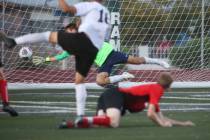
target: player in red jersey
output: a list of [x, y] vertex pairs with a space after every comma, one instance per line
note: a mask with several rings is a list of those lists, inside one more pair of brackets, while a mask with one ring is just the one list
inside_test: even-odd
[[18, 116], [18, 114], [9, 104], [9, 99], [7, 87], [7, 83], [3, 70], [3, 65], [1, 61], [0, 62], [0, 96], [2, 100], [2, 106], [3, 104], [2, 111], [6, 112], [10, 114], [10, 116], [14, 117]]
[[176, 125], [183, 126], [193, 126], [194, 124], [190, 121], [180, 121], [171, 119], [164, 116], [160, 111], [159, 102], [164, 93], [164, 91], [169, 89], [171, 84], [173, 81], [172, 77], [167, 73], [162, 73], [160, 77], [157, 82], [158, 83], [147, 84], [135, 86], [128, 88], [116, 88], [108, 89], [103, 93], [101, 95], [98, 100], [97, 116], [89, 117], [83, 117], [77, 120], [73, 123], [70, 121], [61, 122], [60, 128], [68, 128], [77, 127], [86, 128], [97, 125], [98, 126], [104, 126], [111, 127], [115, 128], [119, 126], [121, 118], [126, 110], [130, 112], [130, 113], [139, 112], [143, 111], [146, 107], [146, 103], [148, 103], [148, 107], [147, 116], [150, 119], [158, 125], [162, 127], [171, 127]]

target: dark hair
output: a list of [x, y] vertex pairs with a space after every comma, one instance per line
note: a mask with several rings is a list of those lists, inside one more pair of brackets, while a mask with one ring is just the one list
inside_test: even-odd
[[102, 2], [103, 2], [103, 0], [97, 0], [95, 1]]
[[77, 27], [75, 23], [69, 23], [68, 25], [64, 27], [65, 30], [69, 28], [72, 29], [76, 29], [77, 31]]

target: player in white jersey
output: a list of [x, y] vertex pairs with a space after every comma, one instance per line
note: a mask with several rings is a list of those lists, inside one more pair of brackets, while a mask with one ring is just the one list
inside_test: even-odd
[[59, 0], [59, 5], [62, 10], [73, 15], [81, 17], [81, 24], [79, 28], [79, 33], [68, 33], [63, 31], [55, 32], [49, 32], [51, 31], [41, 33], [37, 33], [29, 34], [15, 38], [16, 39], [9, 38], [2, 33], [0, 33], [0, 41], [4, 41], [6, 46], [11, 48], [17, 45], [28, 43], [47, 42], [54, 44], [59, 44], [63, 49], [72, 54], [75, 55], [76, 61], [76, 69], [75, 82], [77, 109], [77, 115], [79, 116], [84, 115], [85, 106], [87, 93], [86, 88], [84, 84], [84, 80], [87, 75], [90, 68], [93, 63], [95, 58], [98, 51], [102, 46], [107, 31], [110, 26], [110, 14], [106, 7], [103, 6], [102, 3], [103, 0], [96, 0], [89, 2], [81, 2], [77, 4], [73, 5], [69, 5], [63, 0]]

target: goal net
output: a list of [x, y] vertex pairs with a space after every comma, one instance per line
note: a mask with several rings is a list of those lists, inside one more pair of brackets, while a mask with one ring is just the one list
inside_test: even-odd
[[[175, 80], [174, 86], [181, 87], [184, 85], [193, 87], [197, 86], [204, 87], [210, 87], [210, 24], [209, 18], [210, 16], [210, 0], [105, 0], [105, 4], [111, 12], [111, 18], [112, 30], [110, 38], [110, 43], [118, 50], [136, 56], [143, 56], [160, 59], [168, 62], [172, 65], [170, 69], [165, 69], [156, 65], [117, 65], [113, 70], [112, 75], [121, 73], [124, 71], [128, 71], [137, 77], [131, 82], [154, 82], [160, 73], [164, 71], [170, 72]], [[70, 22], [74, 21], [74, 17], [65, 14], [60, 11], [57, 0], [0, 0], [0, 30], [6, 33], [8, 36], [15, 37], [29, 33], [48, 31], [56, 31], [61, 29]], [[74, 65], [74, 57], [70, 57], [60, 62], [47, 63], [36, 66], [32, 63], [31, 59], [27, 60], [21, 59], [18, 55], [19, 51], [22, 45], [10, 50], [5, 47], [0, 47], [1, 55], [1, 60], [4, 64], [4, 69], [10, 85], [21, 88], [29, 88], [38, 86], [45, 87], [52, 85], [52, 88], [59, 88], [70, 87], [68, 83], [73, 83], [75, 70]], [[41, 43], [37, 44], [27, 44], [23, 46], [29, 46], [33, 51], [33, 55], [46, 57], [55, 55], [61, 51], [46, 43]], [[86, 81], [90, 86], [94, 85], [98, 68], [94, 66], [91, 69]], [[69, 3], [74, 4], [80, 0], [65, 0]], [[5, 46], [2, 42], [1, 46]]]

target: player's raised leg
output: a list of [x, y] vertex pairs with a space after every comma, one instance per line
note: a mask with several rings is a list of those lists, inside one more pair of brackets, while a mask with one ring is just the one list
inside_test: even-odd
[[34, 33], [28, 34], [14, 38], [10, 38], [5, 35], [4, 33], [0, 32], [0, 41], [3, 41], [7, 47], [12, 48], [16, 46], [16, 45], [20, 45], [28, 43], [35, 43], [48, 42], [54, 44], [58, 43], [57, 42], [57, 32], [52, 32], [48, 31], [46, 32], [38, 33]]
[[169, 68], [170, 66], [167, 62], [160, 60], [152, 58], [144, 57], [136, 57], [129, 55], [127, 62], [129, 64], [138, 64], [136, 65], [142, 64], [146, 64], [144, 63], [149, 64], [156, 64], [161, 66], [165, 68]]

